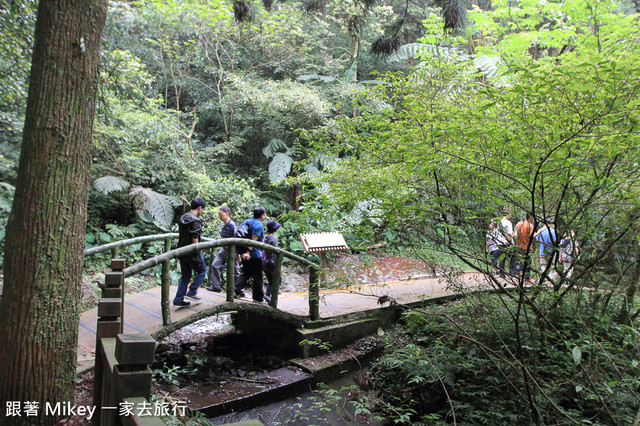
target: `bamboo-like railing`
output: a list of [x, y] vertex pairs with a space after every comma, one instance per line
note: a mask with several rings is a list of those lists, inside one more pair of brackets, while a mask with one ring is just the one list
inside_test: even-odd
[[[158, 241], [170, 241], [179, 237], [179, 233], [166, 233], [164, 234], [159, 234], [143, 236], [124, 240], [121, 240], [90, 248], [84, 250], [84, 255], [89, 256], [99, 254], [111, 250], [112, 258], [117, 258], [119, 253], [119, 248], [130, 246], [130, 245], [146, 243]], [[210, 238], [202, 237], [203, 242], [214, 240]], [[168, 250], [165, 244], [165, 251], [170, 250], [170, 245]]]
[[170, 241], [175, 238], [178, 238], [179, 234], [177, 233], [167, 233], [165, 234], [159, 234], [137, 237], [129, 239], [116, 241], [114, 242], [94, 247], [84, 250], [84, 255], [87, 256], [95, 255], [101, 253], [111, 250], [112, 258], [117, 258], [120, 248], [135, 244], [159, 241]]
[[115, 242], [85, 250], [85, 256], [93, 255], [111, 250], [113, 258], [117, 256], [119, 248], [141, 243], [165, 240], [164, 253], [140, 262], [124, 269], [124, 276], [128, 277], [154, 267], [162, 263], [161, 282], [161, 307], [164, 326], [171, 325], [169, 288], [171, 283], [170, 274], [170, 260], [200, 250], [205, 251], [220, 247], [227, 247], [226, 296], [227, 302], [233, 302], [235, 297], [234, 289], [235, 283], [235, 270], [234, 272], [236, 245], [256, 247], [276, 254], [276, 258], [270, 306], [277, 308], [282, 262], [285, 257], [298, 262], [308, 267], [310, 271], [309, 286], [309, 317], [313, 320], [319, 319], [319, 292], [320, 266], [302, 257], [273, 246], [248, 239], [228, 238], [215, 240], [207, 239], [202, 242], [171, 250], [171, 240], [178, 237], [177, 232], [139, 237]]

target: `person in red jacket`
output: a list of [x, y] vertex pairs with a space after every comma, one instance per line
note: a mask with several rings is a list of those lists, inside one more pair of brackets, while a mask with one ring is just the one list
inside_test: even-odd
[[515, 230], [517, 249], [518, 269], [524, 277], [525, 281], [533, 283], [530, 277], [531, 270], [530, 266], [531, 266], [532, 238], [535, 230], [534, 227], [534, 219], [533, 215], [528, 213], [526, 216], [526, 220], [519, 221], [516, 225]]

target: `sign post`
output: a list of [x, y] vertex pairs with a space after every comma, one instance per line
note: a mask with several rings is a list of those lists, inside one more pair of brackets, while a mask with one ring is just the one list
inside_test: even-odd
[[[326, 272], [327, 266], [326, 253], [332, 251], [345, 251], [349, 249], [342, 235], [336, 232], [329, 232], [325, 233], [318, 233], [300, 234], [300, 238], [306, 253], [319, 253], [321, 262], [320, 281], [326, 281]], [[311, 319], [319, 319], [319, 283], [310, 279], [309, 297], [310, 311]]]

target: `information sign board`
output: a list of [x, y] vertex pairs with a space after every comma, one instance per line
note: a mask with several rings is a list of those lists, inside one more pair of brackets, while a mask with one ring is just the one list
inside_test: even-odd
[[334, 251], [343, 251], [350, 250], [346, 243], [343, 236], [339, 233], [335, 232], [326, 232], [322, 233], [318, 233], [300, 234], [300, 238], [304, 247], [306, 253], [320, 253]]

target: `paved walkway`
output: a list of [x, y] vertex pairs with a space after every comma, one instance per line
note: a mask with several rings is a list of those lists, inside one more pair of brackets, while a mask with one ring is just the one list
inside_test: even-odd
[[[425, 278], [406, 281], [396, 281], [362, 286], [348, 290], [321, 290], [320, 317], [325, 318], [379, 307], [378, 297], [386, 295], [394, 299], [399, 303], [407, 303], [450, 295], [455, 292], [448, 290], [443, 278]], [[125, 296], [124, 317], [124, 333], [152, 333], [162, 328], [161, 301], [161, 287], [155, 287], [142, 292]], [[78, 342], [78, 371], [82, 371], [93, 366], [94, 361], [97, 315], [97, 307], [81, 315]], [[179, 320], [213, 305], [225, 303], [225, 295], [201, 289], [197, 294], [203, 298], [201, 303], [192, 307], [177, 309], [171, 305], [171, 321]], [[278, 308], [289, 313], [306, 316], [309, 310], [308, 292], [284, 293], [279, 295]], [[481, 284], [482, 274], [467, 273], [462, 276], [465, 287], [472, 288]], [[173, 285], [170, 290], [172, 300], [177, 289]], [[236, 299], [249, 303], [254, 303], [246, 299]], [[246, 293], [250, 297], [250, 290]]]

